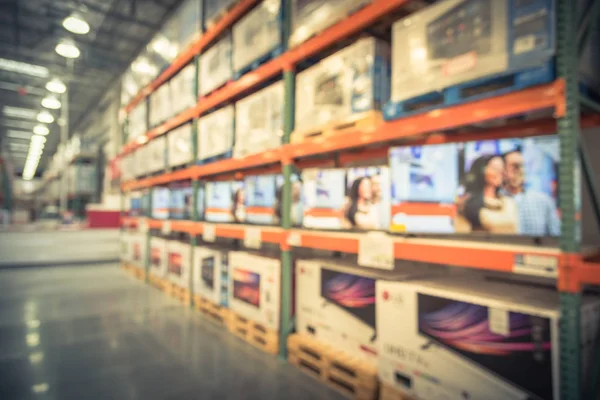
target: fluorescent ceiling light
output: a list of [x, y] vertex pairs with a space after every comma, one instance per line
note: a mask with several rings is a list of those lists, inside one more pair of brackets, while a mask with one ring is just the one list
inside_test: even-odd
[[3, 58], [0, 58], [0, 69], [7, 71], [25, 74], [37, 77], [44, 78], [48, 77], [50, 71], [45, 67], [22, 62], [7, 59]]
[[55, 48], [55, 51], [60, 55], [66, 58], [78, 58], [80, 55], [80, 50], [72, 40], [64, 39], [59, 42]]
[[50, 124], [50, 123], [54, 122], [54, 117], [50, 113], [46, 111], [41, 111], [37, 116], [37, 120], [42, 123]]
[[61, 102], [54, 96], [49, 95], [51, 96], [47, 96], [41, 101], [41, 105], [46, 108], [51, 109], [60, 109], [61, 105]]
[[62, 24], [65, 29], [73, 33], [78, 34], [87, 34], [90, 29], [89, 24], [84, 20], [82, 16], [76, 13], [72, 13], [70, 16], [64, 19]]
[[19, 143], [9, 142], [9, 147], [12, 149], [16, 149], [23, 148], [27, 149], [29, 148], [29, 144], [25, 143], [27, 142], [21, 143]]
[[3, 106], [3, 114], [8, 117], [20, 118], [27, 119], [35, 119], [36, 115], [36, 110], [17, 107], [7, 106]]
[[54, 78], [46, 84], [46, 89], [54, 93], [61, 94], [66, 92], [66, 86], [62, 81], [57, 78]]
[[49, 134], [49, 130], [45, 125], [39, 124], [34, 127], [33, 132], [37, 135], [45, 136]]
[[31, 142], [34, 143], [46, 143], [46, 137], [37, 135], [33, 135], [31, 138]]
[[15, 139], [30, 139], [32, 135], [32, 133], [27, 131], [9, 130], [7, 132], [7, 137]]

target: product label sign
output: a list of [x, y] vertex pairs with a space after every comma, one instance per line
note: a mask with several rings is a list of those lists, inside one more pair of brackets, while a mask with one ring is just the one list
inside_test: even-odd
[[390, 270], [394, 269], [394, 242], [393, 237], [383, 232], [370, 232], [360, 236], [359, 244], [358, 264], [365, 267], [376, 268]]
[[558, 276], [558, 257], [554, 256], [523, 254], [518, 254], [514, 256], [513, 272], [522, 274], [540, 276], [554, 278]]
[[256, 227], [250, 227], [245, 230], [244, 242], [244, 246], [248, 248], [260, 249], [261, 245], [261, 229]]
[[301, 236], [299, 233], [293, 232], [289, 234], [287, 241], [288, 245], [296, 247], [300, 247], [301, 245]]
[[510, 334], [510, 330], [509, 311], [500, 309], [488, 307], [488, 314], [490, 332], [505, 336], [507, 336]]
[[140, 218], [138, 222], [138, 230], [142, 233], [147, 233], [149, 229], [147, 219], [145, 218]]
[[206, 224], [206, 222], [203, 226], [203, 232], [202, 237], [203, 241], [208, 242], [215, 242], [216, 235], [215, 234], [215, 225], [211, 224]]
[[161, 229], [162, 234], [165, 235], [170, 235], [172, 231], [171, 228], [171, 222], [167, 220], [168, 221], [163, 221]]

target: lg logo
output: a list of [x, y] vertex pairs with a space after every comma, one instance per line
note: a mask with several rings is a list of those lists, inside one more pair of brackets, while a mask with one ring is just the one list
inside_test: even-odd
[[403, 303], [403, 298], [401, 294], [392, 294], [388, 291], [387, 290], [382, 292], [382, 299], [385, 301], [391, 301], [396, 304], [398, 305], [402, 305]]

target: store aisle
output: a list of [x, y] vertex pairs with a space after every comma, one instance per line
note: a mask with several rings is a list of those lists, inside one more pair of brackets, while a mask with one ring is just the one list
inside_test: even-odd
[[201, 316], [127, 275], [115, 265], [0, 270], [0, 399], [87, 399], [318, 399], [337, 399], [341, 396], [281, 361], [251, 347]]

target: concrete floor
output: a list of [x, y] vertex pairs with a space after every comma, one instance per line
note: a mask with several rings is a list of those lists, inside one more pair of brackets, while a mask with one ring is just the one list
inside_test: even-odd
[[340, 395], [285, 363], [248, 345], [219, 327], [159, 292], [126, 275], [114, 264], [107, 265], [35, 268], [0, 270], [0, 399], [87, 399], [269, 399], [342, 399]]

